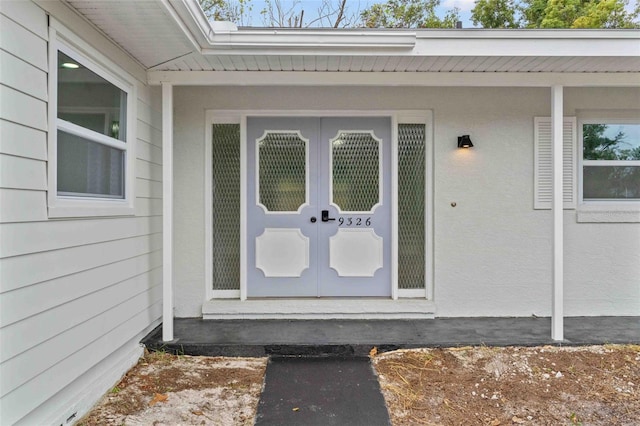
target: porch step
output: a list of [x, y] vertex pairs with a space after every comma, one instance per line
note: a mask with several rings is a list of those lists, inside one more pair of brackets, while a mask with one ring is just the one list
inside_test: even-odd
[[342, 298], [326, 299], [256, 299], [242, 301], [235, 299], [219, 299], [205, 302], [202, 309], [203, 319], [338, 319], [431, 319], [435, 317], [435, 303], [424, 299], [401, 299], [397, 300], [383, 299], [346, 299]]
[[380, 352], [402, 348], [464, 346], [471, 345], [505, 346], [516, 345], [585, 345], [609, 343], [640, 344], [640, 317], [583, 317], [565, 318], [565, 341], [559, 342], [551, 340], [551, 318], [526, 317], [522, 318], [446, 318], [407, 320], [344, 320], [340, 319], [328, 320], [243, 320], [239, 319], [217, 320], [205, 320], [198, 318], [178, 318], [174, 320], [174, 341], [162, 341], [162, 329], [160, 325], [142, 340], [147, 348], [181, 354], [219, 356], [366, 356], [374, 346]]

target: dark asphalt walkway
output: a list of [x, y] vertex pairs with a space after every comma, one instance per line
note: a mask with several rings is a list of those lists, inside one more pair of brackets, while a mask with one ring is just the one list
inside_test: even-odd
[[390, 425], [389, 415], [376, 376], [368, 359], [359, 357], [339, 358], [317, 358], [276, 357], [270, 359], [266, 372], [265, 385], [259, 402], [255, 425], [260, 426], [274, 425], [283, 426], [297, 425], [312, 426], [360, 426], [383, 426]]

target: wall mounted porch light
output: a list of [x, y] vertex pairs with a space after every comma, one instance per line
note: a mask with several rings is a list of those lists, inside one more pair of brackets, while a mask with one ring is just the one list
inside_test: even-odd
[[470, 135], [464, 135], [459, 137], [458, 138], [458, 148], [469, 148], [474, 146], [469, 136]]

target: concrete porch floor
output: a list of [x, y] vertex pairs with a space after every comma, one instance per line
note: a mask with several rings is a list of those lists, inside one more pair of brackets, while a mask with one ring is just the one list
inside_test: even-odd
[[518, 345], [526, 346], [541, 345], [581, 345], [615, 343], [629, 343], [640, 344], [640, 317], [565, 317], [565, 339], [562, 343], [551, 340], [550, 333], [551, 322], [549, 318], [451, 318], [392, 320], [369, 320], [347, 319], [317, 320], [204, 320], [196, 318], [174, 319], [174, 341], [163, 343], [160, 325], [141, 341], [150, 349], [161, 349], [169, 352], [196, 355], [223, 356], [366, 356], [374, 345], [380, 352], [402, 348], [459, 346], [472, 345], [505, 346]]

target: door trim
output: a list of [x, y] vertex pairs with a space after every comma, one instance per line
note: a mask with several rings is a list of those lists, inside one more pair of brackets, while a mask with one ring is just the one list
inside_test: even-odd
[[[246, 173], [241, 173], [240, 180], [240, 290], [213, 290], [211, 258], [213, 254], [212, 227], [213, 210], [211, 193], [212, 153], [212, 124], [240, 124], [240, 170], [245, 171], [247, 167], [247, 117], [349, 117], [387, 116], [391, 118], [391, 282], [391, 298], [395, 300], [402, 298], [421, 298], [434, 300], [434, 288], [433, 187], [434, 183], [433, 174], [433, 128], [433, 110], [282, 110], [278, 110], [205, 110], [204, 150], [204, 230], [205, 234], [204, 267], [205, 302], [214, 299], [239, 299], [243, 301], [247, 299], [247, 279], [246, 275], [247, 257], [247, 180]], [[397, 195], [398, 191], [398, 124], [426, 124], [425, 159], [425, 226], [426, 246], [425, 273], [425, 289], [413, 290], [398, 289], [398, 231], [397, 227], [398, 215]]]

